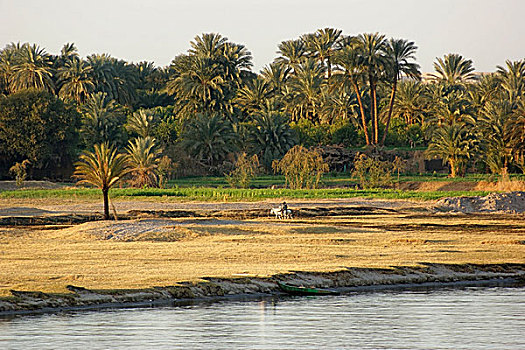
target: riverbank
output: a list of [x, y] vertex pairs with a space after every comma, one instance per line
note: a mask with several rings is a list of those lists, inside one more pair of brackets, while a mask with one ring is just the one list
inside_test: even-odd
[[168, 203], [135, 201], [117, 202], [124, 220], [103, 221], [93, 216], [92, 207], [100, 203], [75, 201], [56, 204], [33, 202], [3, 203], [0, 231], [0, 312], [6, 314], [106, 307], [123, 307], [172, 303], [182, 300], [277, 293], [277, 280], [299, 285], [336, 288], [363, 288], [368, 287], [451, 283], [500, 279], [522, 279], [525, 269], [525, 222], [520, 214], [478, 214], [446, 213], [434, 210], [434, 203], [355, 199], [351, 200], [290, 201], [289, 205], [297, 214], [293, 220], [278, 220], [268, 215], [273, 202], [237, 203]]
[[197, 283], [181, 283], [177, 285], [133, 290], [91, 290], [81, 287], [68, 285], [69, 294], [52, 294], [37, 292], [11, 291], [13, 297], [0, 299], [0, 317], [15, 315], [113, 308], [146, 307], [190, 303], [208, 300], [225, 299], [234, 299], [282, 294], [277, 285], [277, 281], [299, 286], [309, 286], [335, 289], [344, 293], [405, 288], [429, 288], [477, 285], [512, 285], [525, 282], [525, 264], [477, 265], [423, 264], [419, 267], [393, 267], [386, 269], [348, 268], [344, 270], [328, 273], [298, 272], [273, 276], [269, 278], [242, 277], [234, 278], [209, 278]]

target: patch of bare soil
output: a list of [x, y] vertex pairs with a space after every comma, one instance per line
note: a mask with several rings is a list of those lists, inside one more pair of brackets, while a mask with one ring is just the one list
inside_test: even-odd
[[472, 213], [493, 213], [516, 214], [525, 213], [525, 192], [519, 191], [514, 192], [504, 193], [492, 193], [483, 197], [478, 196], [464, 197], [449, 197], [439, 200], [435, 205], [435, 210], [447, 212]]
[[525, 181], [500, 181], [496, 182], [480, 181], [469, 181], [465, 182], [445, 181], [423, 182], [417, 182], [404, 182], [399, 184], [398, 188], [402, 190], [429, 191], [525, 191]]
[[28, 181], [24, 181], [21, 187], [16, 186], [16, 181], [0, 181], [0, 190], [7, 190], [30, 189], [57, 189], [66, 187], [69, 185], [47, 181], [35, 181], [32, 180]]

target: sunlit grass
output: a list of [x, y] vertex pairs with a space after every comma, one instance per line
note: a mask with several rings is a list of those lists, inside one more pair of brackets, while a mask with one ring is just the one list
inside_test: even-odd
[[[109, 192], [112, 198], [139, 198], [144, 197], [167, 198], [171, 197], [184, 200], [213, 201], [252, 201], [281, 198], [290, 199], [318, 199], [351, 198], [406, 199], [427, 200], [435, 200], [440, 198], [456, 196], [480, 196], [488, 194], [488, 191], [406, 191], [391, 189], [381, 189], [359, 190], [348, 188], [308, 189], [303, 190], [282, 188], [272, 189], [268, 188], [260, 189], [241, 189], [197, 187], [180, 187], [164, 189], [150, 188], [144, 189], [122, 188], [113, 189]], [[0, 198], [8, 199], [13, 198], [27, 199], [46, 198], [91, 199], [100, 197], [101, 193], [99, 189], [76, 188], [72, 189], [29, 189], [14, 191], [6, 191], [0, 192]]]
[[[518, 217], [457, 216], [445, 218], [441, 216], [394, 214], [304, 219], [285, 222], [265, 218], [229, 223], [191, 220], [181, 225], [181, 219], [163, 221], [163, 226], [148, 224], [148, 220], [137, 226], [138, 221], [93, 222], [57, 230], [0, 227], [0, 246], [4, 247], [0, 261], [0, 296], [8, 296], [10, 289], [65, 293], [68, 284], [94, 289], [123, 289], [173, 285], [181, 281], [194, 281], [204, 277], [234, 277], [239, 274], [266, 276], [293, 271], [335, 271], [350, 267], [367, 267], [414, 266], [422, 262], [456, 264], [485, 264], [524, 263], [525, 251], [524, 222]], [[129, 240], [104, 239], [109, 233], [118, 236], [128, 232]]]

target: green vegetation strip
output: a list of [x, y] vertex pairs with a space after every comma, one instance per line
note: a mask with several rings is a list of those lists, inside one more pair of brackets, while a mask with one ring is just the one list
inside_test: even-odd
[[[143, 198], [152, 197], [157, 198], [172, 197], [184, 200], [211, 201], [253, 201], [278, 198], [297, 199], [355, 198], [401, 199], [434, 200], [446, 197], [467, 196], [482, 196], [487, 195], [489, 191], [405, 191], [389, 189], [372, 189], [368, 190], [344, 189], [308, 189], [303, 190], [281, 189], [242, 189], [220, 188], [193, 187], [189, 188], [155, 189], [136, 189], [128, 188], [111, 190], [110, 195], [114, 198]], [[95, 189], [78, 188], [80, 189], [27, 190], [7, 191], [0, 192], [0, 198], [57, 198], [84, 199], [101, 197], [101, 190]]]

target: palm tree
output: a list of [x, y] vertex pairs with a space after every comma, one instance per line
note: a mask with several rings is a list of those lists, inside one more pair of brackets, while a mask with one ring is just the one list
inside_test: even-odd
[[59, 68], [57, 74], [59, 79], [58, 81], [59, 89], [58, 93], [60, 97], [75, 100], [78, 104], [82, 104], [88, 99], [95, 88], [95, 85], [92, 79], [92, 67], [85, 62], [80, 60], [78, 57], [73, 56], [70, 60], [66, 61], [65, 65]]
[[260, 76], [255, 79], [251, 80], [242, 88], [237, 91], [237, 97], [234, 99], [239, 108], [244, 109], [248, 114], [252, 114], [258, 111], [260, 111], [268, 99], [271, 97], [272, 91], [269, 84], [262, 79]]
[[424, 124], [424, 117], [428, 107], [427, 97], [425, 94], [425, 86], [419, 82], [412, 80], [406, 80], [408, 81], [403, 81], [399, 84], [393, 108], [393, 114], [404, 119], [405, 123], [410, 126], [416, 123]]
[[145, 138], [152, 135], [153, 129], [154, 115], [143, 109], [141, 109], [128, 116], [127, 125], [126, 123], [126, 128], [128, 132], [136, 134], [140, 137]]
[[273, 63], [268, 66], [265, 66], [262, 71], [261, 74], [263, 78], [269, 85], [273, 91], [275, 95], [280, 95], [282, 94], [286, 84], [290, 77], [291, 73], [291, 68], [281, 64]]
[[272, 163], [274, 159], [279, 159], [286, 154], [287, 151], [295, 145], [295, 140], [293, 132], [286, 117], [281, 113], [273, 111], [267, 111], [254, 117], [254, 122], [250, 127], [249, 143], [252, 153], [258, 155], [267, 171], [271, 171]]
[[435, 124], [439, 125], [444, 124], [463, 123], [467, 123], [471, 125], [475, 124], [474, 111], [466, 93], [460, 90], [453, 90], [452, 92], [444, 93], [438, 86], [434, 86], [434, 95], [432, 96], [431, 113], [428, 119], [429, 124]]
[[221, 57], [224, 53], [224, 47], [228, 41], [228, 39], [217, 33], [205, 33], [200, 36], [196, 36], [192, 42], [190, 42], [191, 48], [189, 51], [190, 54], [198, 57], [211, 59], [216, 60]]
[[110, 146], [106, 143], [94, 145], [94, 152], [87, 151], [80, 155], [80, 161], [75, 164], [75, 171], [74, 176], [80, 179], [79, 184], [87, 184], [92, 185], [102, 190], [104, 206], [104, 220], [109, 219], [109, 189], [119, 182], [129, 171], [126, 161], [126, 157], [122, 154], [118, 154], [116, 149]]
[[202, 114], [197, 116], [187, 127], [183, 136], [183, 147], [200, 162], [207, 166], [211, 167], [215, 166], [220, 162], [225, 159], [228, 154], [236, 150], [236, 136], [233, 130], [231, 123], [219, 114], [215, 114], [211, 116]]
[[125, 120], [125, 116], [122, 109], [112, 100], [108, 102], [106, 94], [100, 92], [93, 95], [82, 107], [82, 126], [80, 132], [84, 142], [85, 146], [89, 147], [92, 145], [102, 143], [117, 144], [121, 143], [123, 139], [122, 130]]
[[514, 107], [508, 100], [498, 100], [489, 102], [481, 111], [481, 114], [478, 120], [478, 126], [482, 132], [485, 148], [486, 162], [492, 172], [497, 174], [506, 175], [508, 171], [509, 164], [512, 159], [514, 148], [512, 133], [516, 126], [512, 121], [511, 117], [514, 111]]
[[452, 53], [446, 55], [442, 58], [436, 58], [436, 62], [434, 62], [434, 68], [437, 74], [430, 75], [436, 80], [450, 85], [460, 85], [472, 80], [476, 77], [473, 73], [474, 69], [472, 60], [466, 59], [458, 54]]
[[11, 82], [14, 71], [14, 67], [17, 62], [17, 58], [20, 54], [22, 47], [21, 43], [10, 43], [5, 48], [0, 51], [0, 94], [4, 94], [6, 95], [12, 92]]
[[27, 43], [22, 45], [16, 65], [13, 68], [13, 73], [10, 84], [11, 90], [14, 92], [24, 89], [33, 88], [46, 90], [52, 92], [54, 91], [53, 77], [51, 57], [42, 49], [36, 45], [30, 45]]
[[87, 57], [87, 61], [90, 67], [92, 67], [91, 74], [91, 78], [95, 86], [95, 92], [101, 92], [106, 93], [109, 99], [116, 99], [116, 95], [114, 83], [114, 77], [116, 73], [111, 63], [111, 56], [107, 54], [93, 54]]
[[138, 85], [139, 79], [138, 71], [134, 65], [130, 64], [123, 60], [118, 60], [113, 57], [110, 61], [115, 73], [113, 77], [113, 85], [115, 89], [113, 92], [114, 99], [121, 105], [132, 106], [137, 98], [136, 90]]
[[74, 59], [78, 59], [79, 58], [78, 51], [74, 43], [66, 43], [62, 48], [60, 54], [57, 58], [56, 60], [57, 68], [59, 68], [63, 66], [68, 62]]
[[335, 75], [335, 85], [342, 87], [349, 85], [354, 91], [359, 107], [361, 119], [361, 125], [365, 138], [366, 144], [370, 146], [370, 140], [368, 132], [367, 124], [364, 105], [361, 90], [358, 83], [364, 78], [364, 67], [360, 55], [359, 43], [357, 37], [347, 37], [345, 41], [346, 45], [341, 50], [337, 51], [333, 61], [340, 67], [340, 74]]
[[525, 174], [525, 100], [520, 100], [516, 108], [513, 112], [509, 121], [512, 126], [510, 133], [511, 142], [513, 149], [513, 156], [517, 164]]
[[251, 69], [253, 65], [251, 51], [250, 53], [244, 45], [227, 42], [224, 46], [223, 51], [223, 55], [219, 61], [222, 64], [225, 78], [232, 82], [234, 89], [240, 86], [246, 78], [251, 77]]
[[277, 58], [276, 57], [275, 63], [283, 64], [293, 69], [299, 64], [304, 61], [307, 55], [306, 46], [303, 40], [298, 39], [296, 40], [290, 40], [281, 42], [278, 46], [279, 50], [276, 52], [281, 55]]
[[453, 123], [449, 125], [443, 125], [435, 131], [431, 141], [427, 149], [427, 155], [440, 157], [449, 164], [451, 173], [450, 177], [454, 178], [459, 174], [463, 174], [468, 160], [473, 154], [475, 144], [465, 124], [459, 123]]
[[290, 80], [290, 90], [293, 96], [291, 109], [296, 117], [305, 117], [313, 121], [314, 119], [318, 118], [318, 108], [320, 108], [318, 101], [326, 82], [324, 78], [325, 69], [316, 61], [310, 58], [302, 64], [298, 65], [296, 68], [295, 73]]
[[499, 79], [498, 73], [489, 73], [481, 76], [479, 80], [476, 84], [472, 84], [468, 90], [469, 100], [474, 110], [479, 110], [483, 109], [486, 104], [491, 101], [498, 97], [501, 92], [501, 85]]
[[156, 146], [156, 140], [153, 138], [148, 136], [136, 138], [134, 141], [129, 141], [129, 144], [127, 148], [127, 161], [130, 168], [129, 170], [132, 176], [132, 186], [140, 188], [147, 187], [158, 187], [159, 183], [159, 159], [161, 152]]
[[361, 50], [360, 54], [363, 66], [368, 78], [370, 99], [371, 103], [371, 117], [374, 129], [373, 140], [373, 144], [378, 144], [379, 140], [378, 104], [377, 103], [377, 84], [380, 77], [383, 73], [386, 62], [386, 59], [384, 53], [386, 42], [385, 36], [378, 33], [365, 33], [358, 36], [360, 42]]
[[329, 91], [325, 91], [321, 96], [321, 103], [322, 107], [320, 111], [320, 122], [332, 125], [334, 121], [347, 122], [350, 116], [354, 115], [355, 108], [358, 106], [355, 95], [351, 89], [337, 88]]
[[418, 64], [410, 61], [415, 60], [415, 54], [417, 47], [414, 42], [403, 39], [396, 39], [390, 38], [384, 48], [387, 62], [386, 70], [390, 80], [392, 87], [386, 122], [385, 130], [381, 142], [383, 146], [388, 133], [397, 89], [397, 85], [399, 78], [403, 75], [409, 78], [417, 79], [419, 80], [421, 75]]
[[517, 102], [525, 93], [525, 59], [518, 61], [514, 61], [506, 60], [506, 67], [497, 66], [497, 74], [501, 83], [501, 87], [505, 90], [511, 102]]
[[182, 98], [187, 101], [191, 101], [191, 103], [194, 107], [194, 111], [206, 112], [210, 113], [219, 110], [224, 106], [223, 100], [223, 90], [226, 82], [218, 66], [212, 59], [203, 57], [192, 57], [189, 69], [181, 73], [172, 80], [168, 82], [167, 87], [169, 93], [177, 93]]
[[332, 60], [337, 42], [341, 35], [342, 31], [337, 29], [330, 28], [318, 29], [314, 34], [308, 34], [303, 36], [302, 39], [305, 43], [312, 56], [317, 58], [323, 66], [326, 62], [327, 73], [327, 77], [330, 78], [332, 74]]

